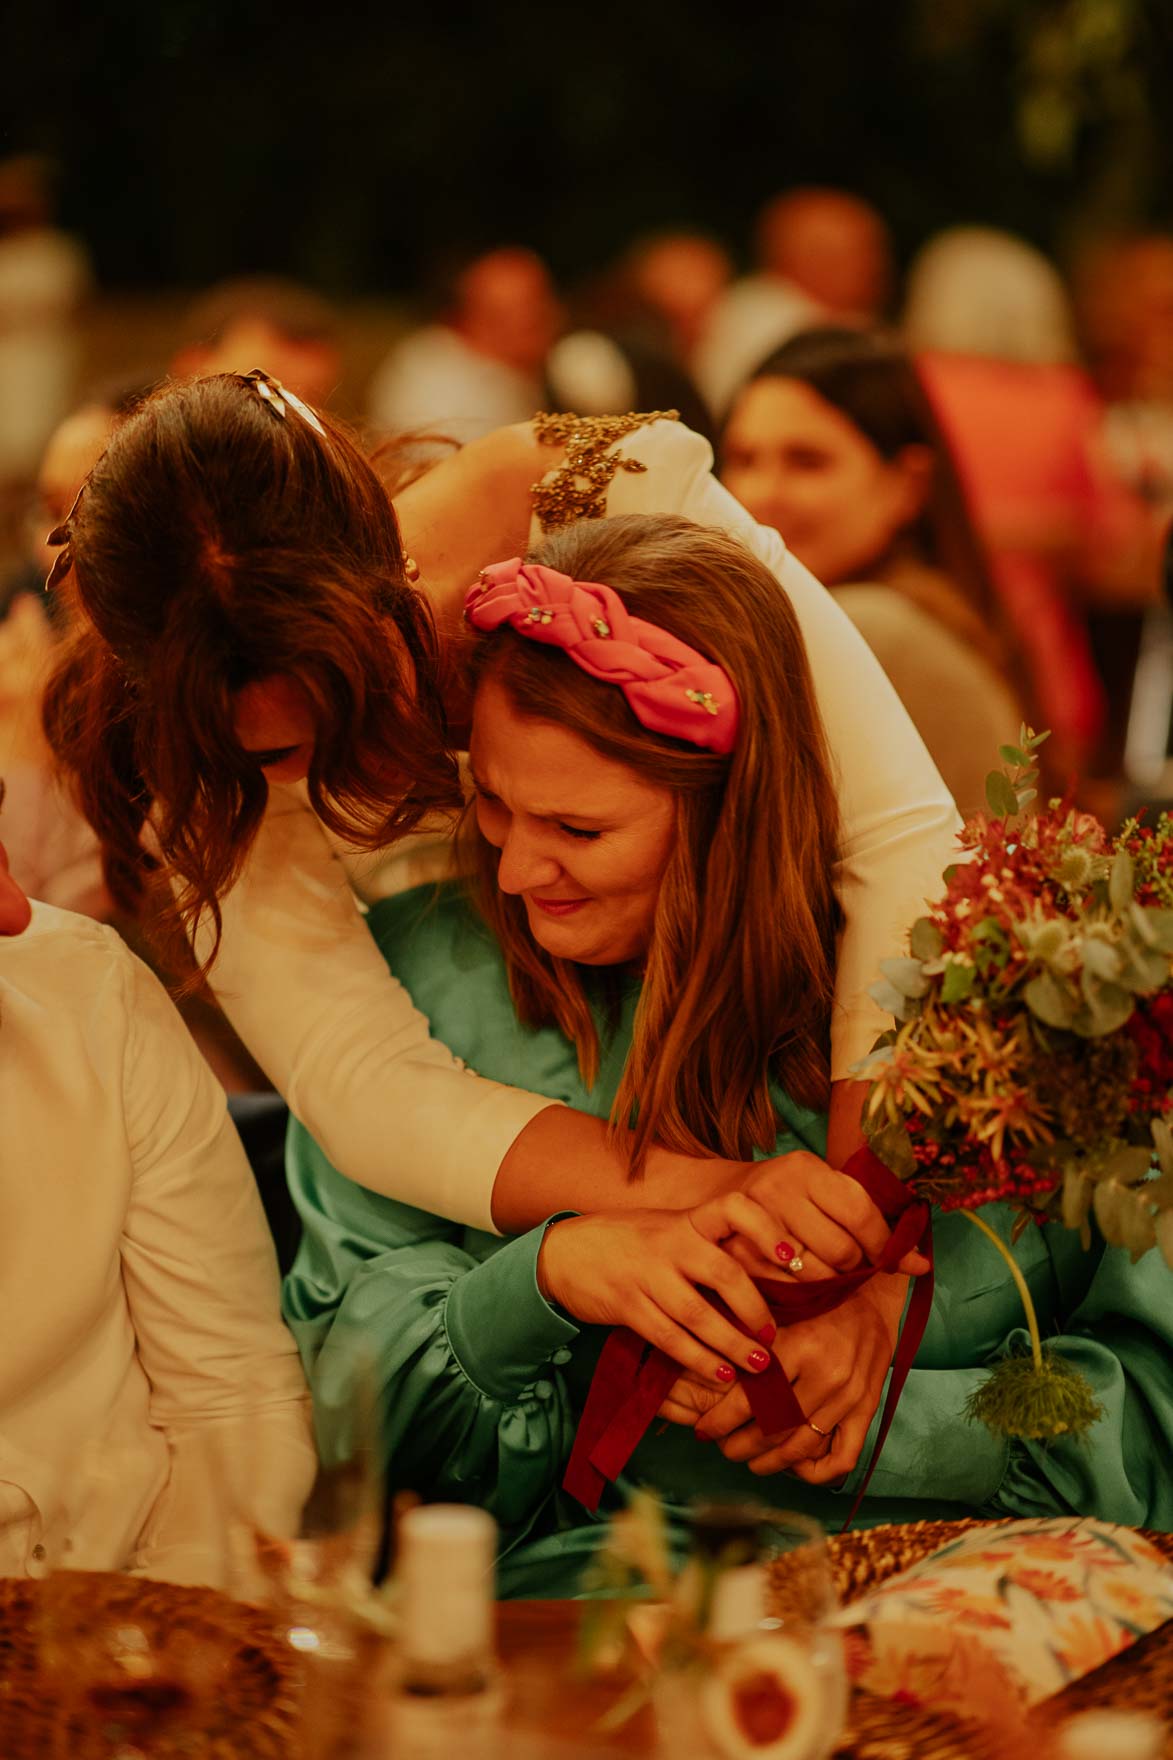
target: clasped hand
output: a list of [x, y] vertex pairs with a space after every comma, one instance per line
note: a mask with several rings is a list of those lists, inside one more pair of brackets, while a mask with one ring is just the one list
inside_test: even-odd
[[[685, 1373], [671, 1394], [662, 1415], [694, 1426], [705, 1417], [699, 1433], [718, 1439], [730, 1458], [750, 1460], [758, 1473], [803, 1457], [819, 1438], [806, 1428], [784, 1443], [755, 1436], [743, 1390], [730, 1388], [738, 1371], [760, 1372], [769, 1366], [772, 1345], [793, 1381], [803, 1380], [799, 1396], [807, 1413], [827, 1431], [839, 1426], [835, 1445], [820, 1464], [834, 1478], [857, 1433], [859, 1452], [889, 1362], [906, 1286], [905, 1277], [872, 1280], [901, 1288], [882, 1305], [871, 1284], [825, 1319], [788, 1327], [777, 1343], [775, 1325], [754, 1277], [784, 1275], [779, 1242], [802, 1246], [804, 1282], [878, 1261], [889, 1238], [887, 1224], [860, 1184], [804, 1150], [749, 1166], [742, 1188], [723, 1193], [687, 1211], [633, 1210], [565, 1219], [548, 1230], [538, 1259], [538, 1279], [542, 1292], [585, 1323], [627, 1326], [680, 1363]], [[913, 1274], [927, 1268], [919, 1253], [903, 1258], [899, 1270]], [[745, 1330], [744, 1334], [706, 1296], [713, 1291]], [[847, 1415], [872, 1398], [865, 1417]], [[894, 1324], [885, 1317], [895, 1305]]]

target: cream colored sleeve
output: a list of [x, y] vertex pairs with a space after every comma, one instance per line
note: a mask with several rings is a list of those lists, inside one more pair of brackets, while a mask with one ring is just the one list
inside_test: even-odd
[[772, 569], [793, 604], [803, 632], [820, 707], [838, 777], [843, 842], [838, 884], [845, 922], [838, 958], [832, 1032], [832, 1076], [841, 1080], [891, 1021], [867, 995], [882, 959], [905, 951], [905, 937], [927, 900], [940, 894], [942, 870], [956, 857], [955, 835], [960, 823], [954, 803], [909, 716], [869, 648], [830, 595], [792, 555], [776, 532], [758, 524], [712, 475], [713, 455], [707, 440], [677, 423], [661, 420], [628, 436], [618, 448], [647, 466], [642, 473], [617, 472], [609, 491], [607, 514], [672, 512], [737, 535]]
[[[386, 967], [357, 906], [347, 875], [300, 788], [273, 787], [268, 811], [241, 880], [222, 903], [223, 939], [209, 982], [235, 1029], [289, 1105], [335, 1166], [358, 1184], [452, 1220], [490, 1231], [492, 1190], [498, 1167], [518, 1134], [551, 1100], [479, 1078], [431, 1036], [427, 1021]], [[201, 960], [211, 949], [210, 926], [203, 923], [194, 941]]]
[[223, 1582], [227, 1576], [223, 1548], [228, 1509], [273, 1535], [294, 1535], [316, 1471], [308, 1392], [295, 1341], [281, 1319], [278, 1265], [257, 1189], [221, 1091], [156, 977], [123, 949], [128, 1030], [121, 1098], [133, 1178], [120, 1247], [122, 1276], [139, 1359], [150, 1383], [150, 1423], [166, 1436], [171, 1462], [168, 1481], [144, 1527], [135, 1560], [136, 1570], [181, 1581]]

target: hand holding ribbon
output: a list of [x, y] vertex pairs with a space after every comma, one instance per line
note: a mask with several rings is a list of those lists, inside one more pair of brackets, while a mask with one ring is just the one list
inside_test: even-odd
[[[879, 1272], [893, 1272], [911, 1249], [918, 1248], [930, 1262], [930, 1269], [916, 1280], [894, 1359], [892, 1377], [871, 1462], [848, 1519], [853, 1519], [887, 1436], [903, 1386], [921, 1340], [932, 1302], [931, 1225], [929, 1205], [912, 1194], [866, 1147], [857, 1151], [843, 1171], [859, 1182], [894, 1228], [878, 1263], [811, 1283], [788, 1283], [762, 1278], [758, 1284], [777, 1326], [830, 1313]], [[605, 1482], [618, 1477], [679, 1374], [679, 1365], [663, 1352], [652, 1348], [624, 1327], [612, 1332], [600, 1357], [564, 1480], [564, 1487], [589, 1509], [596, 1510]], [[744, 1379], [752, 1414], [765, 1434], [774, 1435], [808, 1422], [782, 1365], [773, 1358], [767, 1371]]]

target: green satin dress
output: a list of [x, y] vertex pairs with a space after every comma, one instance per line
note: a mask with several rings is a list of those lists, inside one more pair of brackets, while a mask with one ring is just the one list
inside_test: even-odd
[[[786, 1473], [758, 1478], [682, 1427], [653, 1425], [594, 1519], [559, 1487], [604, 1331], [575, 1323], [540, 1295], [534, 1270], [544, 1228], [505, 1241], [362, 1189], [338, 1173], [296, 1122], [286, 1152], [290, 1185], [304, 1224], [303, 1243], [284, 1287], [284, 1313], [303, 1354], [324, 1458], [336, 1451], [358, 1361], [376, 1365], [383, 1454], [390, 1488], [486, 1506], [501, 1528], [499, 1587], [503, 1596], [571, 1596], [607, 1516], [641, 1483], [660, 1490], [682, 1535], [690, 1500], [754, 1498], [813, 1514], [833, 1531], [845, 1520], [862, 1465], [837, 1489], [811, 1487]], [[1034, 1296], [1043, 1333], [1084, 1370], [1105, 1410], [1089, 1439], [1008, 1443], [963, 1417], [964, 1402], [989, 1361], [1026, 1340], [1020, 1303], [1000, 1257], [961, 1216], [935, 1217], [937, 1284], [932, 1314], [858, 1524], [968, 1515], [1037, 1516], [1076, 1511], [1127, 1524], [1173, 1529], [1173, 1277], [1153, 1252], [1133, 1266], [1124, 1252], [1096, 1245], [1085, 1255], [1076, 1236], [1056, 1226], [1029, 1229], [1013, 1249]], [[573, 1049], [555, 1029], [530, 1030], [516, 1022], [499, 949], [456, 887], [425, 887], [377, 904], [367, 920], [389, 964], [431, 1022], [434, 1034], [482, 1075], [548, 1095], [597, 1116], [608, 1114], [629, 1042], [637, 992], [627, 995], [592, 1092], [582, 1088]], [[825, 1147], [825, 1120], [779, 1096], [779, 1150]], [[985, 1217], [1007, 1239], [1013, 1214], [992, 1206]], [[387, 1119], [387, 1161], [396, 1155], [395, 1118]]]

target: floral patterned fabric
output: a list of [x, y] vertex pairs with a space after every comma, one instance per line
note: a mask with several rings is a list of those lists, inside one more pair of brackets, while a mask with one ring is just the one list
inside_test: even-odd
[[1026, 1709], [1055, 1694], [1173, 1616], [1173, 1569], [1152, 1543], [1130, 1529], [1090, 1519], [1059, 1518], [1040, 1521], [1017, 1521], [957, 1538], [843, 1610], [836, 1621], [849, 1631], [848, 1648], [852, 1680], [870, 1691], [970, 1714], [994, 1693]]

